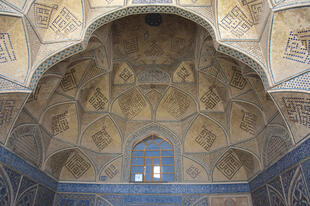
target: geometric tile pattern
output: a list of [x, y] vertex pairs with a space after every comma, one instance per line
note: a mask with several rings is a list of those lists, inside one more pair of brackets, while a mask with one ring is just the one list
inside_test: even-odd
[[36, 196], [35, 205], [33, 206], [53, 206], [54, 196], [55, 196], [55, 192], [52, 191], [40, 185], [39, 184]]
[[208, 198], [207, 197], [200, 200], [196, 203], [195, 202], [194, 206], [208, 206], [209, 205], [208, 202]]
[[274, 89], [296, 89], [308, 91], [310, 90], [310, 72], [308, 72], [294, 78], [287, 81], [273, 88]]
[[16, 194], [20, 183], [21, 177], [21, 175], [11, 169], [7, 167], [4, 167], [4, 169], [10, 180], [14, 194], [15, 197]]
[[18, 198], [21, 195], [27, 190], [32, 187], [37, 183], [35, 182], [24, 176], [23, 176], [18, 192]]
[[253, 205], [254, 206], [265, 206], [269, 205], [269, 199], [267, 195], [268, 195], [268, 194], [266, 186], [264, 186], [260, 188], [252, 193]]
[[5, 176], [4, 175], [4, 174], [1, 167], [0, 168], [0, 205], [3, 206], [7, 205], [11, 205], [11, 196], [12, 194], [10, 192], [9, 184]]
[[305, 183], [303, 175], [299, 167], [294, 175], [294, 178], [293, 178], [291, 183], [289, 192], [288, 197], [288, 205], [310, 205], [310, 200], [309, 193], [307, 189], [306, 183]]
[[0, 79], [0, 91], [16, 90], [20, 91], [19, 90], [25, 91], [30, 90], [18, 84], [12, 82], [8, 80], [1, 78]]
[[77, 194], [69, 194], [57, 193], [55, 199], [54, 205], [57, 206], [94, 206], [96, 197], [95, 195]]
[[[287, 154], [283, 157], [276, 163], [260, 174], [250, 182], [251, 190], [255, 190], [252, 192], [253, 206], [269, 205], [265, 201], [271, 200], [270, 205], [282, 206], [299, 205], [310, 205], [309, 187], [310, 173], [310, 160], [308, 159], [310, 156], [310, 140], [308, 140]], [[266, 187], [268, 188], [268, 192], [266, 191]]]
[[284, 206], [286, 205], [285, 202], [284, 198], [279, 194], [279, 192], [273, 189], [271, 188], [273, 187], [268, 187], [269, 194], [270, 198], [270, 201], [271, 205], [278, 206]]
[[30, 189], [26, 191], [24, 191], [26, 192], [21, 195], [23, 196], [21, 196], [17, 199], [16, 204], [18, 206], [24, 206], [33, 205], [35, 200], [35, 196], [37, 188], [38, 187], [34, 187]]

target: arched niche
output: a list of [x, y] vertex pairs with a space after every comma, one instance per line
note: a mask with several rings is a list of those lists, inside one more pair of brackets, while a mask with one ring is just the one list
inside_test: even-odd
[[147, 137], [151, 135], [155, 135], [164, 138], [170, 142], [173, 146], [174, 152], [174, 156], [175, 178], [175, 182], [181, 182], [183, 178], [182, 169], [180, 168], [183, 168], [181, 157], [182, 159], [181, 152], [181, 143], [177, 136], [169, 130], [166, 128], [157, 124], [152, 124], [142, 128], [136, 132], [128, 138], [128, 140], [124, 146], [123, 172], [123, 181], [127, 182], [130, 181], [131, 156], [133, 146]]
[[45, 163], [44, 170], [46, 172], [54, 177], [58, 180], [73, 181], [95, 181], [96, 170], [92, 162], [80, 149], [76, 148], [68, 148], [70, 149], [61, 150], [56, 152], [48, 157]]
[[225, 181], [233, 182], [236, 181], [248, 181], [252, 177], [259, 172], [261, 167], [258, 158], [254, 155], [248, 151], [242, 149], [236, 148], [230, 148], [220, 156], [215, 165], [213, 169], [212, 176], [214, 182]]

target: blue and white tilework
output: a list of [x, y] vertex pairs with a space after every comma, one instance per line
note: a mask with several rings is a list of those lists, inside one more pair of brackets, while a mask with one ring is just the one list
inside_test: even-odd
[[49, 176], [44, 173], [43, 171], [39, 170], [22, 159], [13, 153], [4, 148], [5, 147], [0, 146], [0, 163], [2, 163], [6, 165], [11, 168], [14, 168], [15, 171], [21, 171], [22, 175], [25, 175], [47, 187], [51, 188], [52, 190], [56, 190], [57, 186], [57, 182]]
[[301, 90], [310, 91], [310, 72], [306, 72], [308, 73], [305, 73], [292, 79], [285, 82], [273, 88], [274, 89], [294, 89]]
[[310, 140], [308, 139], [287, 154], [281, 159], [273, 165], [261, 173], [250, 182], [250, 186], [252, 195], [253, 202], [253, 206], [257, 206], [290, 205], [310, 205], [309, 187], [310, 185]]
[[0, 205], [2, 206], [6, 205], [10, 205], [12, 200], [12, 195], [10, 188], [9, 181], [6, 176], [4, 171], [3, 170], [1, 166], [0, 169]]
[[58, 193], [55, 198], [54, 206], [91, 206], [95, 205], [96, 196], [95, 195], [79, 194], [74, 194]]
[[54, 191], [29, 178], [9, 167], [0, 163], [0, 206], [8, 206], [12, 205], [21, 206], [27, 206], [31, 205], [38, 206], [53, 206], [53, 202], [55, 194]]

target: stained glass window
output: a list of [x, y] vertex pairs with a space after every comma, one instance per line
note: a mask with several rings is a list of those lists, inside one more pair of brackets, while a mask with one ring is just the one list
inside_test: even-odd
[[131, 181], [136, 182], [169, 182], [174, 181], [174, 157], [173, 148], [171, 144], [167, 141], [154, 135], [152, 135], [137, 143], [134, 147], [132, 152], [131, 173]]

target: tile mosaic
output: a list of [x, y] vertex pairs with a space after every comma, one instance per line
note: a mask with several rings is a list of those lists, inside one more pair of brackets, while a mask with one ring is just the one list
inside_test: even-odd
[[291, 151], [275, 163], [265, 170], [263, 171], [252, 180], [251, 180], [249, 184], [252, 191], [270, 180], [280, 174], [287, 169], [293, 166], [299, 162], [310, 156], [310, 139], [308, 139], [300, 145], [295, 148], [295, 149]]
[[57, 193], [55, 199], [54, 205], [57, 206], [68, 206], [66, 205], [75, 206], [91, 206], [95, 205], [95, 201], [96, 197], [95, 195], [79, 194], [73, 194]]
[[264, 186], [260, 188], [252, 193], [253, 205], [256, 206], [268, 206], [269, 204], [269, 200], [266, 186]]
[[53, 206], [54, 196], [55, 196], [55, 192], [52, 191], [40, 185], [39, 184], [36, 196], [35, 205], [33, 206]]
[[24, 176], [23, 175], [21, 182], [18, 192], [18, 196], [17, 196], [18, 198], [27, 190], [32, 187], [37, 183], [33, 181]]
[[309, 189], [310, 187], [310, 159], [309, 159], [305, 161], [301, 164], [303, 173], [306, 180], [306, 182]]
[[280, 180], [280, 177], [279, 176], [277, 177], [273, 180], [269, 182], [268, 181], [268, 185], [269, 185], [279, 192], [283, 197], [283, 193], [282, 184]]
[[22, 206], [24, 206], [33, 205], [35, 200], [35, 196], [37, 188], [36, 186], [33, 187], [27, 190], [23, 193], [22, 193], [20, 197], [16, 200], [15, 205]]
[[238, 193], [245, 193], [250, 191], [248, 183], [223, 184], [97, 184], [65, 183], [59, 183], [57, 190], [59, 192], [67, 192], [76, 193], [80, 192], [87, 193], [93, 193], [102, 194], [106, 193], [127, 194], [129, 193], [134, 194], [193, 194], [202, 193], [209, 194], [213, 194]]
[[0, 168], [0, 205], [2, 206], [6, 205], [10, 205], [11, 203], [11, 199], [12, 193], [11, 195], [9, 181], [5, 176], [5, 174], [1, 167]]
[[18, 189], [22, 176], [13, 170], [7, 167], [3, 166], [4, 169], [10, 180], [14, 194], [14, 198], [17, 194]]
[[16, 155], [4, 148], [5, 147], [0, 146], [0, 162], [4, 164], [8, 167], [12, 168], [16, 171], [22, 171], [21, 173], [42, 184], [54, 190], [56, 190], [57, 186], [57, 182], [49, 176], [44, 173], [44, 172], [39, 170], [22, 159]]

